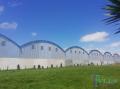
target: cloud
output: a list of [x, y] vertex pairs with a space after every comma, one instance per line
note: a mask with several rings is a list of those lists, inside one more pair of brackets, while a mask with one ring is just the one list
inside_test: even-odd
[[15, 7], [23, 5], [21, 4], [23, 3], [17, 0], [15, 1], [8, 2], [8, 5], [11, 7]]
[[85, 42], [100, 42], [104, 41], [108, 38], [109, 34], [106, 32], [95, 32], [97, 33], [88, 34], [80, 38], [80, 41]]
[[33, 37], [37, 36], [37, 33], [36, 32], [32, 32], [32, 36], [35, 36]]
[[4, 23], [0, 23], [0, 29], [16, 29], [18, 25], [16, 22], [8, 23], [10, 22], [2, 22]]
[[111, 44], [110, 43], [110, 47], [114, 48], [119, 47], [120, 47], [120, 42], [115, 42]]
[[3, 12], [5, 7], [2, 5], [0, 5], [0, 14]]
[[14, 7], [22, 5], [22, 3], [15, 3], [10, 5], [12, 6], [10, 7]]

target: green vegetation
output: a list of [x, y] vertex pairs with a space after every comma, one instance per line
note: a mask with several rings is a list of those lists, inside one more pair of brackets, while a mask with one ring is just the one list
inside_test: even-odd
[[96, 74], [101, 75], [107, 78], [111, 77], [118, 80], [116, 84], [106, 85], [102, 85], [97, 87], [96, 89], [116, 89], [120, 89], [120, 66], [82, 66], [78, 67], [72, 67], [58, 68], [40, 69], [35, 69], [21, 70], [17, 70], [1, 71], [0, 74], [0, 89], [95, 89], [93, 86], [93, 75]]

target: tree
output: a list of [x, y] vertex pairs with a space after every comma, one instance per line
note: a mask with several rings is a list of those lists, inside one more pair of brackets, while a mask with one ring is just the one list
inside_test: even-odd
[[[110, 0], [108, 1], [112, 4], [106, 5], [105, 10], [109, 13], [106, 15], [110, 16], [104, 20], [109, 24], [116, 23], [116, 25], [120, 25], [120, 0]], [[120, 33], [120, 28], [119, 26], [118, 31], [117, 30], [115, 34]]]

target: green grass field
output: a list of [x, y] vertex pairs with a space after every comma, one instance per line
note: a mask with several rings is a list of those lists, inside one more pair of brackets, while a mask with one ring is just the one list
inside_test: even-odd
[[[79, 67], [74, 67], [58, 68], [42, 69], [38, 69], [18, 70], [0, 71], [0, 89], [120, 89], [120, 66], [101, 66], [103, 67], [97, 66], [98, 67], [92, 66], [81, 66]], [[116, 84], [107, 85], [103, 85], [99, 86], [96, 88], [93, 87], [93, 76], [94, 74], [98, 74], [103, 76], [107, 78], [111, 77], [118, 80]]]

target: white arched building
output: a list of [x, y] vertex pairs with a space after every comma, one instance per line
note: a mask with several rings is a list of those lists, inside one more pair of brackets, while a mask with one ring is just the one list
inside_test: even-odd
[[19, 63], [18, 57], [19, 59], [20, 55], [20, 46], [18, 44], [11, 40], [7, 37], [1, 34], [0, 35], [0, 69], [7, 69], [10, 64], [10, 68], [12, 69], [16, 68], [17, 63]]
[[109, 52], [105, 52], [104, 55], [104, 63], [106, 64], [110, 64], [114, 63], [114, 60], [112, 54]]
[[91, 50], [89, 54], [89, 58], [90, 62], [88, 63], [98, 65], [103, 65], [104, 63], [103, 56], [101, 52], [97, 50]]
[[21, 66], [19, 67], [23, 69], [25, 68], [29, 68], [38, 67], [38, 65], [39, 65], [45, 68], [48, 67], [58, 67], [63, 66], [76, 65], [80, 64], [79, 65], [93, 64], [92, 63], [96, 65], [118, 63], [120, 63], [120, 57], [118, 54], [114, 54], [112, 57], [112, 54], [108, 52], [105, 52], [103, 56], [100, 51], [96, 50], [93, 50], [89, 52], [89, 54], [82, 48], [78, 46], [74, 46], [67, 48], [69, 49], [64, 50], [63, 48], [56, 44], [52, 42], [44, 40], [38, 40], [29, 42], [20, 46], [18, 44], [7, 37], [1, 34], [0, 35], [0, 69], [16, 69], [18, 64]]
[[120, 63], [120, 55], [116, 54], [114, 54], [113, 57], [113, 61], [116, 63]]
[[76, 65], [79, 64], [77, 65], [81, 64], [80, 65], [84, 64], [88, 64], [89, 63], [88, 54], [84, 49], [77, 46], [73, 46], [71, 47], [67, 49], [66, 48], [65, 54], [66, 52], [66, 65], [74, 65], [72, 64]]
[[19, 57], [20, 46], [18, 44], [11, 40], [7, 37], [1, 34], [0, 35], [0, 58], [15, 58]]
[[46, 67], [50, 67], [51, 65], [55, 66], [59, 66], [58, 67], [62, 64], [64, 67], [65, 63], [64, 64], [65, 57], [65, 53], [63, 49], [58, 45], [52, 42], [44, 40], [38, 40], [30, 42], [29, 42], [21, 46], [21, 51], [20, 55], [21, 59], [24, 59], [25, 61], [25, 62], [23, 61], [24, 63], [27, 62], [26, 60], [30, 60], [29, 61], [28, 66], [32, 66], [31, 67], [34, 65], [37, 65], [35, 66], [40, 65]]

